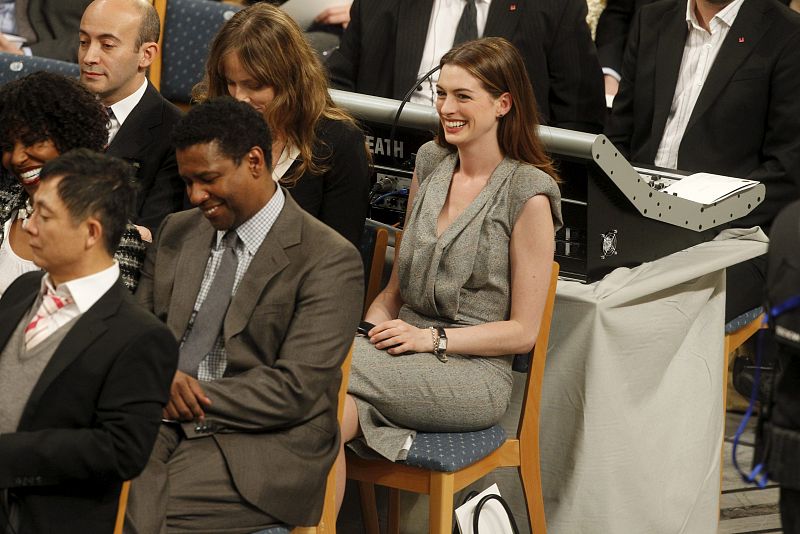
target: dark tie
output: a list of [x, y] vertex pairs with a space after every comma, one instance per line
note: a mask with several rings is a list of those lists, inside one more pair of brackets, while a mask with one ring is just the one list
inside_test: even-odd
[[231, 299], [238, 262], [235, 252], [235, 247], [238, 237], [235, 230], [230, 230], [224, 236], [221, 245], [223, 249], [220, 261], [207, 295], [196, 315], [190, 332], [180, 348], [178, 368], [182, 371], [196, 377], [199, 365], [206, 356], [213, 348], [221, 332], [227, 309]]
[[477, 13], [475, 0], [466, 0], [464, 8], [456, 30], [453, 47], [468, 41], [474, 40], [478, 38], [477, 19]]

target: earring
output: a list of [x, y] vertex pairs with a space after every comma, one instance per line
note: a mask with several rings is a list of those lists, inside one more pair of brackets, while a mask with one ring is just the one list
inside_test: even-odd
[[500, 113], [502, 114], [498, 114], [496, 118], [498, 119], [496, 120], [499, 120], [503, 118], [504, 116], [504, 114]]

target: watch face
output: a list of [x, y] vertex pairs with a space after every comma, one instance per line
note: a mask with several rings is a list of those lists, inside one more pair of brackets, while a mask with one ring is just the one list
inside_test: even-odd
[[440, 352], [446, 352], [447, 348], [447, 336], [443, 336], [439, 338], [439, 348]]

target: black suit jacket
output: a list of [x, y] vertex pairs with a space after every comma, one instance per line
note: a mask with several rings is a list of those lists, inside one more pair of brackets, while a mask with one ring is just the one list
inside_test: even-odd
[[[20, 501], [21, 533], [60, 532], [80, 534], [112, 531], [122, 481], [137, 476], [146, 464], [158, 430], [163, 406], [167, 400], [177, 361], [177, 344], [169, 329], [135, 302], [119, 281], [77, 320], [43, 371], [26, 404], [17, 431], [0, 435], [0, 488], [8, 488]], [[39, 289], [42, 271], [24, 274], [10, 286], [0, 301], [0, 346], [4, 346], [19, 323], [31, 309]]]
[[[327, 170], [319, 174], [305, 172], [296, 183], [288, 189], [294, 200], [305, 210], [338, 232], [355, 246], [359, 247], [367, 214], [370, 179], [370, 170], [364, 135], [358, 128], [343, 121], [322, 118], [319, 123], [317, 129], [318, 138], [313, 153], [318, 162], [326, 166]], [[301, 162], [296, 160], [286, 173], [294, 172]]]
[[601, 66], [612, 69], [621, 74], [623, 56], [629, 32], [634, 16], [642, 6], [652, 3], [657, 0], [607, 0], [606, 6], [599, 17], [595, 37], [595, 41]]
[[136, 178], [138, 190], [134, 222], [155, 231], [166, 215], [183, 208], [184, 186], [179, 176], [174, 149], [171, 143], [172, 130], [181, 117], [180, 110], [163, 98], [157, 90], [149, 83], [142, 98], [122, 125], [107, 149], [107, 154], [129, 161], [136, 167]]
[[86, 7], [90, 4], [92, 0], [28, 0], [27, 12], [28, 20], [38, 39], [31, 47], [33, 55], [77, 63], [78, 33], [81, 18]]
[[[543, 123], [565, 128], [599, 132], [604, 122], [605, 107], [602, 76], [595, 49], [586, 22], [587, 7], [584, 0], [496, 0], [491, 3], [484, 35], [504, 37], [513, 43], [521, 52], [532, 83]], [[328, 61], [332, 85], [336, 88], [383, 97], [399, 99], [415, 84], [422, 57], [433, 0], [355, 0], [351, 9], [351, 22], [343, 35], [339, 49], [333, 53]]]
[[[680, 144], [677, 169], [695, 172], [702, 171], [763, 181], [767, 188], [766, 199], [752, 213], [736, 222], [737, 226], [759, 225], [766, 228], [782, 206], [800, 195], [800, 16], [774, 0], [745, 0], [709, 72]], [[607, 130], [608, 138], [634, 163], [653, 164], [670, 111], [688, 29], [685, 17], [687, 0], [664, 0], [642, 8], [637, 15], [627, 48], [619, 93], [616, 97]]]
[[[641, 7], [652, 3], [658, 0], [607, 0], [606, 6], [599, 17], [595, 39], [601, 66], [610, 68], [621, 74], [623, 56], [629, 33], [635, 15]], [[780, 0], [783, 4], [788, 5], [791, 0]]]

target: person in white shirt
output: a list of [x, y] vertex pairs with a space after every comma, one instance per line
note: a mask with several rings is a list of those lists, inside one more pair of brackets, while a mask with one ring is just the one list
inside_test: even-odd
[[35, 263], [44, 270], [27, 273], [15, 280], [0, 301], [0, 442], [0, 530], [12, 532], [110, 532], [113, 528], [121, 484], [143, 470], [155, 440], [177, 362], [177, 342], [166, 326], [138, 305], [121, 282], [119, 266], [112, 256], [127, 225], [132, 196], [130, 166], [119, 160], [84, 149], [76, 149], [44, 165], [27, 227]]
[[[692, 172], [707, 172], [760, 181], [766, 185], [766, 198], [749, 214], [731, 223], [736, 227], [759, 226], [767, 232], [777, 212], [794, 199], [800, 198], [800, 27], [800, 16], [776, 0], [680, 0], [673, 2], [657, 2], [640, 8], [629, 37], [620, 86], [605, 133], [623, 155], [635, 163]], [[727, 269], [726, 321], [731, 320], [761, 304], [765, 277], [765, 257], [759, 257]]]

